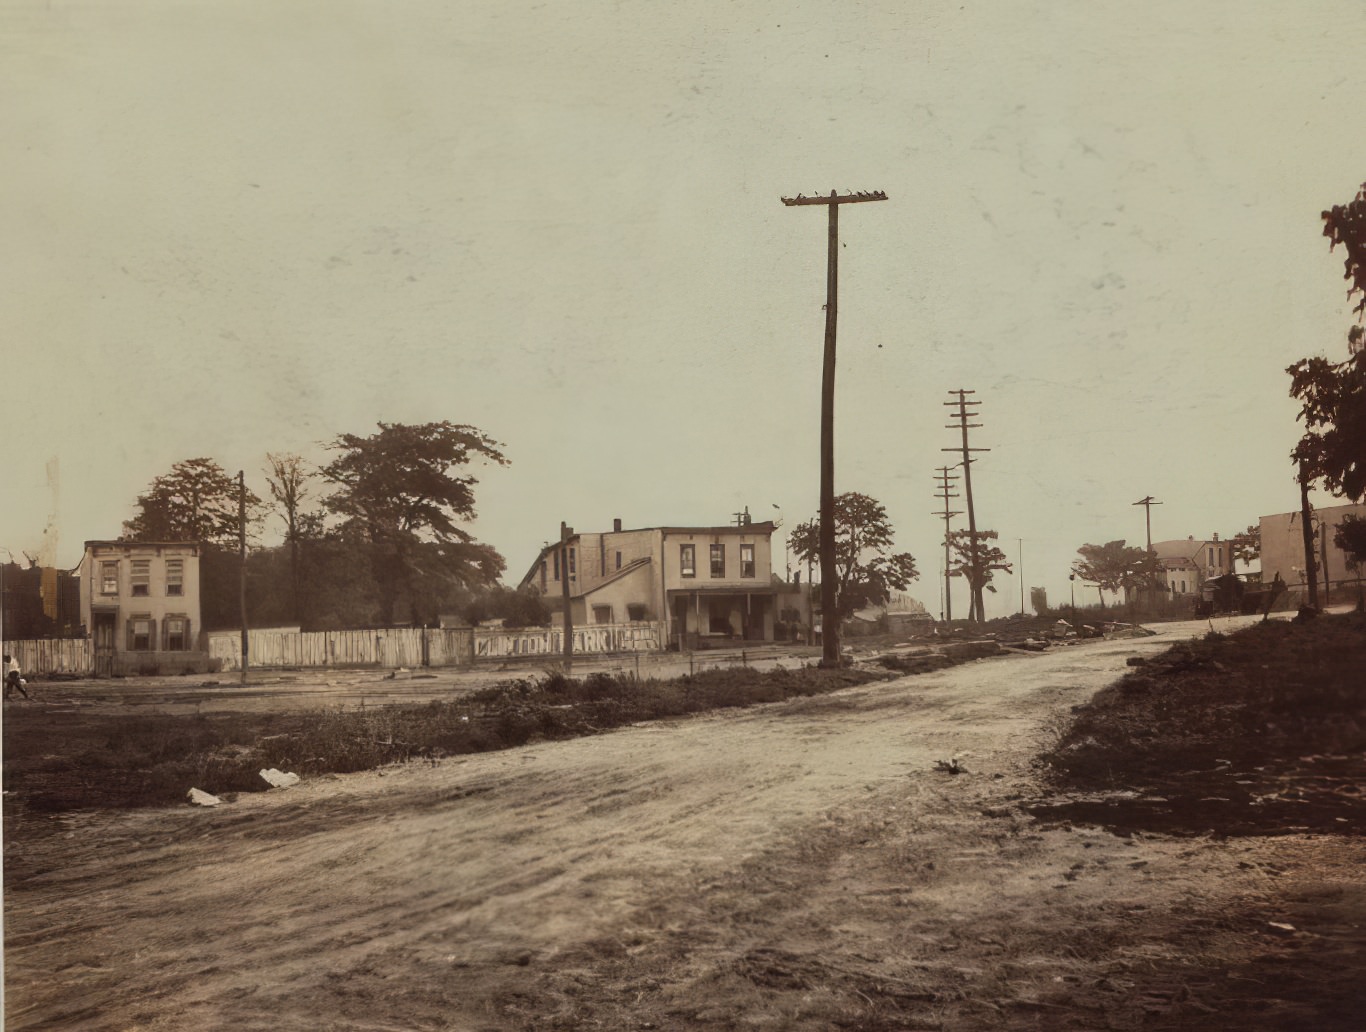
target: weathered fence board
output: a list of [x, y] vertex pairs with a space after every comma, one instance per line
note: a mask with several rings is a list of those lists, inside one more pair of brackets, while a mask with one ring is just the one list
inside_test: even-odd
[[43, 676], [56, 673], [80, 675], [89, 675], [93, 670], [93, 650], [88, 639], [12, 640], [3, 644], [4, 654], [13, 656], [19, 663], [23, 676]]

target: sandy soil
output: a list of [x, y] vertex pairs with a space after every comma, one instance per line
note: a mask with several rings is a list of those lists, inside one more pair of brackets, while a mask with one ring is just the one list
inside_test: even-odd
[[[1366, 900], [1357, 888], [1361, 840], [1118, 837], [1091, 827], [1040, 827], [1023, 812], [1037, 785], [1030, 762], [1063, 713], [1124, 671], [1127, 656], [1150, 654], [1207, 624], [1167, 625], [1156, 638], [1093, 642], [738, 712], [635, 727], [597, 737], [312, 781], [220, 807], [57, 817], [5, 856], [6, 1029], [833, 1029], [1349, 1028], [1317, 994], [1276, 993], [1274, 967], [1304, 947], [1356, 955]], [[950, 775], [935, 766], [956, 756], [966, 773]]]

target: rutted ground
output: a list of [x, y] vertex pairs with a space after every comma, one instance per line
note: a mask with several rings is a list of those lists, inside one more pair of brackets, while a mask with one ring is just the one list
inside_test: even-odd
[[[1036, 788], [1029, 762], [1060, 715], [1123, 671], [1128, 655], [1152, 653], [1204, 624], [1170, 629], [1157, 638], [1087, 644], [1023, 658], [1001, 659], [746, 711], [647, 725], [585, 739], [308, 782], [221, 808], [65, 816], [6, 850], [6, 1028], [126, 1029], [915, 1028], [1297, 1027], [1294, 1000], [1223, 1025], [1229, 980], [1318, 936], [1353, 941], [1344, 907], [1354, 896], [1360, 841], [1120, 838], [1098, 830], [1040, 829], [1021, 810]], [[969, 773], [950, 776], [934, 766], [956, 755]]]

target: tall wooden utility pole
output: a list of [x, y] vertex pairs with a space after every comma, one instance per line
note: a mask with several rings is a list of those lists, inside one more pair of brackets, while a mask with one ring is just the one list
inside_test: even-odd
[[969, 619], [984, 622], [983, 586], [973, 582], [981, 576], [979, 557], [979, 544], [975, 520], [970, 468], [972, 462], [971, 453], [991, 450], [983, 448], [969, 448], [967, 431], [971, 428], [980, 428], [983, 424], [970, 424], [967, 419], [979, 415], [976, 411], [969, 412], [969, 406], [981, 405], [979, 401], [968, 401], [966, 396], [976, 391], [959, 389], [947, 392], [957, 396], [957, 401], [942, 403], [946, 406], [957, 406], [958, 412], [950, 414], [958, 419], [958, 423], [945, 425], [947, 429], [961, 429], [961, 447], [940, 449], [944, 451], [961, 451], [962, 457], [961, 465], [964, 471], [965, 498], [969, 523], [969, 543], [970, 565], [974, 575], [969, 581], [972, 600]]
[[836, 593], [838, 579], [835, 550], [836, 546], [834, 503], [834, 448], [833, 441], [838, 275], [838, 211], [841, 204], [887, 200], [886, 194], [881, 191], [840, 195], [834, 190], [827, 196], [780, 198], [785, 205], [826, 205], [828, 209], [827, 291], [822, 388], [820, 504], [819, 512], [822, 626], [822, 667], [837, 667], [840, 663]]
[[573, 534], [573, 528], [562, 521], [560, 533], [560, 566], [563, 608], [562, 621], [562, 630], [563, 640], [562, 645], [564, 672], [567, 677], [571, 673], [573, 652], [570, 580], [570, 547], [568, 543]]
[[948, 499], [960, 497], [955, 493], [950, 493], [950, 482], [959, 479], [949, 475], [952, 467], [939, 467], [937, 471], [939, 483], [939, 498], [944, 502], [944, 511], [931, 514], [944, 518], [944, 608], [940, 616], [948, 622], [952, 622], [951, 589], [951, 569], [950, 548], [951, 538], [950, 517], [962, 514], [961, 511], [950, 511]]
[[239, 471], [239, 565], [240, 575], [239, 579], [241, 668], [241, 683], [245, 685], [247, 680], [249, 657], [249, 641], [247, 617], [246, 586], [246, 545], [245, 490], [244, 471]]

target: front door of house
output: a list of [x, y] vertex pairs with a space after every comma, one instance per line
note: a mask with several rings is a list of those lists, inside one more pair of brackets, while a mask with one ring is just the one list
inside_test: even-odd
[[114, 673], [115, 641], [117, 614], [111, 611], [97, 612], [92, 613], [94, 654], [94, 672], [96, 677], [112, 677]]

